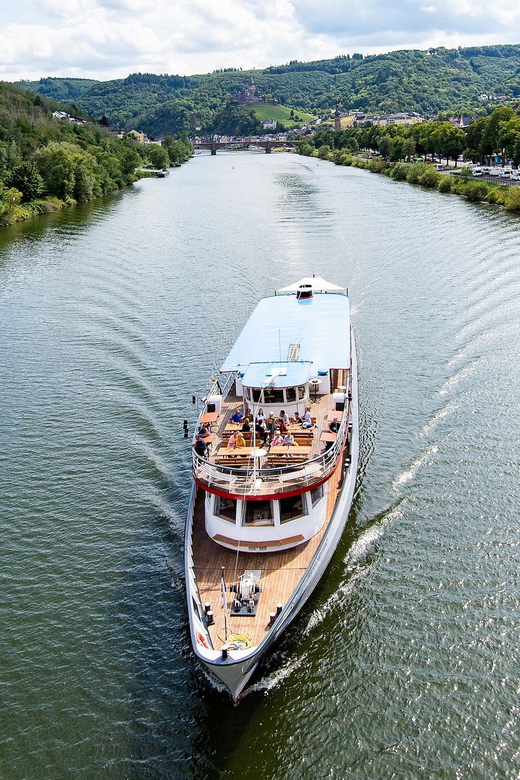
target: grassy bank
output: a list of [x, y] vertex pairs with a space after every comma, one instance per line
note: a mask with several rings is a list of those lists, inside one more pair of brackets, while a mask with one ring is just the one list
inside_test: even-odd
[[404, 162], [390, 163], [381, 158], [367, 159], [350, 154], [342, 150], [328, 151], [321, 148], [312, 152], [311, 156], [331, 161], [338, 165], [350, 166], [361, 168], [385, 175], [397, 181], [405, 181], [411, 184], [415, 184], [445, 193], [451, 193], [464, 197], [472, 202], [483, 202], [500, 205], [513, 212], [520, 213], [520, 187], [503, 185], [496, 183], [473, 179], [467, 169], [458, 174], [446, 174], [438, 172], [433, 165], [426, 163], [408, 163]]

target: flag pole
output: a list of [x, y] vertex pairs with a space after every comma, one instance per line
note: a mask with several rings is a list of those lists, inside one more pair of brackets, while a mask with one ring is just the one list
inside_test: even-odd
[[226, 585], [225, 581], [224, 576], [225, 567], [222, 567], [221, 580], [221, 586], [222, 602], [224, 618], [224, 623], [225, 641], [227, 642], [227, 595]]

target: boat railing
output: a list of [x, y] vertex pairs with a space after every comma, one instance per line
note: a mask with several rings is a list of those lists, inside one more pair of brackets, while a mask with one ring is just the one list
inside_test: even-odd
[[237, 495], [274, 494], [293, 492], [300, 485], [309, 486], [323, 481], [329, 477], [335, 469], [348, 437], [351, 416], [349, 399], [347, 411], [343, 416], [335, 441], [329, 449], [309, 460], [284, 466], [261, 466], [252, 459], [252, 463], [246, 467], [237, 467], [213, 463], [197, 453], [193, 450], [193, 474], [198, 481], [207, 487]]

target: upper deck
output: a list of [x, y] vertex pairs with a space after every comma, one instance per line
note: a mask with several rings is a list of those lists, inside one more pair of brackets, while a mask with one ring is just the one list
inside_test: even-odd
[[[327, 480], [334, 471], [346, 442], [350, 420], [352, 348], [348, 291], [317, 277], [309, 277], [278, 291], [276, 295], [262, 299], [249, 318], [221, 368], [222, 379], [211, 390], [199, 421], [211, 425], [211, 434], [205, 439], [209, 449], [204, 455], [193, 453], [193, 474], [198, 484], [209, 492], [254, 500], [305, 491]], [[233, 425], [230, 418], [237, 406], [250, 412], [253, 423], [261, 410], [276, 417], [284, 412], [287, 418], [309, 409], [314, 424], [311, 428], [295, 423], [288, 426], [294, 443], [275, 446], [251, 425], [252, 431], [244, 434], [245, 445], [229, 447], [229, 439], [241, 426]], [[331, 422], [337, 423], [331, 431]]]
[[[247, 434], [246, 447], [227, 448], [228, 442], [233, 430], [238, 430], [241, 426], [230, 423], [231, 414], [242, 399], [234, 395], [228, 395], [222, 399], [220, 413], [210, 413], [209, 417], [214, 419], [208, 439], [209, 452], [205, 458], [193, 451], [193, 474], [199, 485], [210, 492], [252, 499], [268, 496], [284, 495], [310, 489], [329, 478], [334, 470], [345, 444], [350, 422], [350, 404], [348, 391], [342, 394], [319, 396], [311, 402], [311, 415], [316, 427], [304, 430], [298, 425], [289, 425], [289, 432], [294, 435], [296, 444], [275, 446], [256, 440], [254, 432]], [[333, 404], [338, 395], [344, 398], [344, 409], [335, 410]], [[348, 388], [348, 371], [341, 371], [337, 377], [344, 381], [340, 386]], [[330, 424], [336, 418], [340, 427], [336, 434], [330, 431]], [[211, 407], [211, 394], [207, 400]]]

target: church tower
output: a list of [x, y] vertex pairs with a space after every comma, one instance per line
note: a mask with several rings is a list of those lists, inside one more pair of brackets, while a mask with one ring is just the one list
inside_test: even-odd
[[334, 116], [334, 130], [338, 131], [339, 130], [341, 129], [341, 124], [339, 106], [339, 102], [336, 102], [336, 104]]

